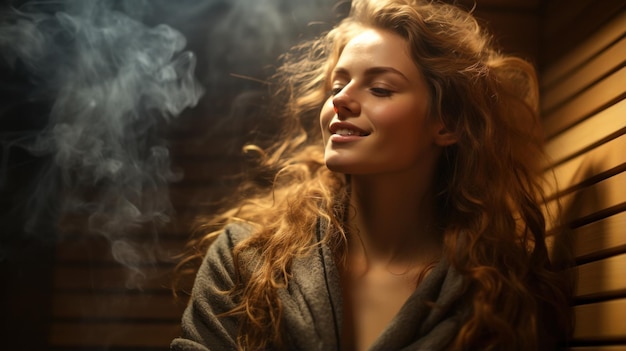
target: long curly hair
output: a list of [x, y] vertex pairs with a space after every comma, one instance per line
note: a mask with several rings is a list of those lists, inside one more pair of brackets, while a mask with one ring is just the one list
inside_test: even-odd
[[[309, 254], [317, 244], [316, 227], [321, 217], [327, 225], [322, 243], [329, 246], [339, 264], [344, 261], [346, 242], [343, 219], [348, 198], [348, 182], [345, 175], [332, 172], [324, 165], [322, 140], [318, 119], [321, 105], [328, 97], [330, 74], [347, 42], [364, 28], [376, 28], [396, 33], [408, 42], [413, 60], [426, 79], [431, 99], [429, 117], [439, 119], [459, 140], [445, 149], [439, 161], [436, 186], [437, 214], [444, 234], [444, 256], [468, 280], [467, 295], [472, 301], [472, 313], [450, 345], [451, 350], [536, 350], [546, 336], [565, 337], [570, 330], [567, 283], [550, 262], [545, 240], [544, 198], [541, 185], [542, 137], [539, 115], [537, 78], [532, 65], [521, 59], [499, 53], [471, 14], [448, 4], [415, 0], [354, 0], [349, 16], [319, 38], [299, 45], [282, 57], [282, 63], [274, 78], [275, 95], [279, 101], [287, 101], [277, 113], [284, 128], [274, 145], [264, 148], [250, 146], [246, 149], [258, 155], [259, 165], [253, 177], [241, 187], [241, 202], [226, 211], [203, 222], [201, 228], [206, 235], [190, 244], [198, 251], [184, 259], [180, 266], [199, 260], [222, 227], [231, 221], [245, 221], [255, 228], [253, 235], [235, 246], [234, 253], [239, 282], [230, 293], [239, 305], [228, 313], [241, 319], [238, 343], [241, 349], [254, 350], [281, 346], [281, 306], [276, 290], [289, 282], [291, 264], [296, 257]], [[262, 257], [253, 270], [248, 266], [247, 255]]]

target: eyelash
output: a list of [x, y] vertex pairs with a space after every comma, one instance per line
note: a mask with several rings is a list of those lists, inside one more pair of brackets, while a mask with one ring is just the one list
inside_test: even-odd
[[[393, 92], [393, 91], [389, 90], [389, 89], [373, 87], [374, 88], [370, 88], [370, 92], [375, 96], [380, 97], [388, 97], [392, 96]], [[334, 96], [341, 92], [342, 88], [344, 87], [335, 87], [337, 88], [332, 88], [329, 93], [332, 96]]]
[[336, 88], [332, 88], [329, 92], [330, 95], [333, 96], [337, 95], [343, 88], [344, 87], [334, 87]]
[[375, 96], [380, 97], [390, 97], [393, 93], [391, 90], [383, 88], [371, 88], [370, 90]]

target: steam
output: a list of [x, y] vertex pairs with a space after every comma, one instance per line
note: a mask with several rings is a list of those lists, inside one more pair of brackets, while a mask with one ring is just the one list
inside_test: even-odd
[[172, 211], [167, 190], [168, 183], [180, 179], [182, 175], [171, 170], [169, 152], [165, 143], [158, 133], [158, 127], [197, 103], [203, 91], [194, 77], [195, 55], [184, 50], [187, 41], [181, 33], [167, 25], [148, 26], [113, 9], [113, 1], [68, 1], [59, 8], [59, 3], [39, 3], [24, 7], [3, 22], [0, 32], [0, 48], [7, 64], [14, 68], [24, 67], [36, 89], [26, 98], [53, 101], [44, 130], [11, 139], [3, 136], [5, 146], [21, 147], [38, 156], [51, 158], [52, 165], [40, 179], [27, 207], [33, 215], [25, 230], [32, 231], [37, 227], [38, 214], [47, 211], [46, 199], [54, 194], [50, 190], [60, 188], [65, 212], [88, 214], [90, 229], [106, 235], [112, 242], [113, 254], [120, 262], [130, 267], [137, 266], [137, 257], [146, 254], [126, 240], [126, 235], [132, 230], [145, 224], [159, 225], [168, 221]]
[[[175, 215], [169, 198], [168, 185], [183, 178], [183, 173], [172, 170], [170, 151], [164, 137], [168, 124], [188, 108], [196, 118], [206, 118], [206, 134], [218, 133], [224, 125], [235, 125], [249, 131], [251, 115], [237, 116], [236, 111], [248, 111], [241, 97], [259, 96], [259, 87], [266, 88], [255, 81], [232, 78], [236, 76], [249, 76], [261, 81], [266, 77], [267, 67], [275, 64], [278, 56], [300, 40], [329, 29], [338, 16], [332, 9], [338, 0], [96, 0], [59, 0], [30, 2], [0, 14], [0, 67], [18, 73], [23, 85], [21, 99], [0, 106], [0, 123], [5, 124], [9, 113], [15, 118], [23, 106], [32, 106], [24, 116], [43, 123], [26, 132], [11, 133], [1, 128], [0, 191], [6, 187], [7, 164], [12, 155], [24, 151], [50, 163], [35, 178], [26, 203], [21, 210], [29, 215], [25, 230], [35, 236], [50, 211], [88, 217], [89, 230], [104, 235], [110, 240], [113, 257], [139, 275], [140, 262], [157, 261], [152, 245], [136, 238], [137, 231], [154, 229], [153, 241], [157, 241], [156, 230]], [[2, 89], [12, 89], [7, 82], [1, 82]]]

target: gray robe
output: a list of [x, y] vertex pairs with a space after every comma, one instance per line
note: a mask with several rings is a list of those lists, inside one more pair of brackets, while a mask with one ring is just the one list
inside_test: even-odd
[[[330, 351], [339, 349], [342, 321], [342, 295], [338, 271], [328, 247], [324, 245], [306, 257], [296, 260], [292, 268], [292, 277], [287, 287], [277, 292], [283, 305], [283, 321], [287, 350], [311, 350]], [[370, 348], [372, 350], [444, 350], [454, 339], [460, 327], [468, 316], [470, 301], [462, 296], [463, 283], [460, 275], [442, 260], [434, 268], [405, 303], [399, 312]], [[190, 302], [182, 318], [182, 336], [172, 341], [171, 351], [207, 351], [236, 350], [237, 317], [216, 318], [218, 314], [231, 310], [235, 305], [228, 295], [219, 293], [233, 287], [235, 274], [232, 253], [233, 246], [250, 235], [249, 229], [243, 225], [229, 225], [210, 247], [196, 278]], [[435, 306], [425, 303], [435, 301]]]

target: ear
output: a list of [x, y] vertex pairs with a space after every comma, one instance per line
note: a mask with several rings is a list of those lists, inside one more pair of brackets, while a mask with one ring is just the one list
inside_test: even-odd
[[445, 147], [453, 144], [457, 142], [458, 140], [457, 134], [449, 130], [448, 130], [442, 122], [438, 122], [434, 130], [435, 134], [435, 143], [439, 146]]

